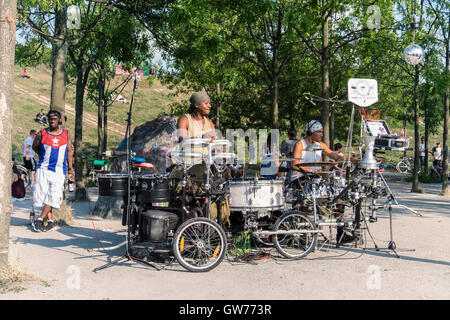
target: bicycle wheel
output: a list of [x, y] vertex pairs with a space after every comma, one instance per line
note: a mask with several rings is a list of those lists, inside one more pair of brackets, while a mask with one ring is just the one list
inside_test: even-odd
[[16, 167], [22, 177], [23, 177], [24, 183], [25, 188], [27, 188], [30, 184], [31, 186], [31, 178], [30, 173], [28, 169], [21, 165], [16, 165]]
[[[280, 254], [287, 258], [294, 259], [299, 259], [305, 256], [315, 247], [317, 240], [317, 233], [311, 232], [316, 229], [314, 223], [303, 213], [296, 211], [292, 211], [286, 213], [279, 218], [275, 224], [274, 231], [300, 231], [301, 232], [297, 233], [291, 234], [285, 233], [273, 236], [273, 242], [275, 247]], [[302, 234], [301, 231], [306, 231]]]
[[398, 172], [403, 173], [407, 173], [410, 169], [410, 168], [407, 163], [403, 162], [405, 161], [401, 161], [397, 164], [396, 168]]
[[197, 272], [204, 272], [209, 271], [218, 266], [225, 256], [227, 243], [225, 233], [218, 223], [207, 218], [194, 218], [186, 221], [178, 227], [173, 239], [172, 249], [177, 261], [185, 268], [190, 271]]

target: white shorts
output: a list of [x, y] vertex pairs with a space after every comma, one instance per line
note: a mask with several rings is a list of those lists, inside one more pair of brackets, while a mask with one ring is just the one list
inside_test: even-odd
[[50, 171], [46, 169], [37, 169], [35, 178], [35, 182], [33, 190], [33, 208], [41, 208], [45, 205], [48, 205], [55, 209], [59, 209], [63, 199], [65, 176], [61, 173], [57, 173]]

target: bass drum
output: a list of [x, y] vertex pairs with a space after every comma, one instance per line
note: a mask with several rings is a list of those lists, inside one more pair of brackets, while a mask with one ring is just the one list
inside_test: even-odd
[[248, 180], [246, 181], [232, 181], [230, 187], [230, 207], [232, 211], [257, 211], [266, 210], [270, 211], [275, 210], [279, 210], [285, 206], [285, 201], [283, 193], [283, 181], [271, 180]]
[[98, 184], [99, 196], [126, 196], [128, 193], [128, 174], [116, 174], [112, 173], [110, 174], [102, 174], [98, 175]]

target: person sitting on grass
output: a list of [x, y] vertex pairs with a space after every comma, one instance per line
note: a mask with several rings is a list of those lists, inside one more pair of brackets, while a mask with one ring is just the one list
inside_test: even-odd
[[41, 109], [40, 113], [37, 114], [35, 120], [37, 122], [41, 124], [46, 125], [48, 124], [48, 120], [44, 109]]
[[25, 78], [30, 79], [31, 77], [29, 73], [28, 73], [26, 69], [24, 69], [21, 75], [22, 78]]
[[440, 165], [440, 160], [437, 160], [435, 159], [432, 164], [429, 170], [430, 170], [430, 175], [433, 175], [439, 177], [442, 175], [442, 169]]

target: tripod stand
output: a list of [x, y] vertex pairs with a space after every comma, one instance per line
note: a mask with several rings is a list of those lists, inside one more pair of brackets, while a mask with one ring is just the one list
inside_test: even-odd
[[[401, 257], [396, 253], [401, 251], [405, 252], [410, 251], [408, 252], [415, 251], [415, 249], [400, 249], [396, 247], [396, 244], [393, 239], [393, 234], [392, 211], [392, 201], [395, 201], [396, 206], [405, 208], [413, 212], [417, 215], [422, 216], [414, 210], [407, 207], [408, 206], [399, 205], [387, 183], [380, 171], [379, 170], [373, 170], [373, 175], [378, 174], [383, 182], [385, 187], [388, 192], [388, 206], [387, 204], [389, 215], [389, 220], [390, 240], [387, 248], [379, 248], [376, 243], [372, 236], [371, 238], [375, 247], [373, 248], [363, 248], [366, 250], [385, 251], [383, 250], [389, 251], [393, 251], [397, 258]], [[372, 208], [372, 210], [376, 210], [376, 208]], [[366, 226], [368, 228], [367, 223]]]
[[[137, 68], [134, 74], [133, 88], [127, 120], [127, 126], [126, 130], [125, 139], [127, 143], [126, 160], [127, 174], [128, 172], [127, 183], [126, 212], [127, 233], [126, 237], [126, 241], [116, 246], [107, 249], [114, 249], [126, 245], [126, 251], [123, 255], [116, 259], [102, 266], [93, 269], [93, 272], [96, 272], [106, 268], [120, 262], [124, 260], [129, 260], [136, 259], [129, 253], [132, 249], [131, 239], [130, 235], [131, 231], [131, 226], [130, 222], [131, 214], [131, 183], [133, 179], [131, 167], [131, 146], [130, 142], [131, 130], [131, 117], [133, 104], [134, 102], [135, 90], [137, 87]], [[160, 270], [159, 267], [151, 263], [139, 259], [139, 261], [143, 262], [153, 267], [158, 270]]]

